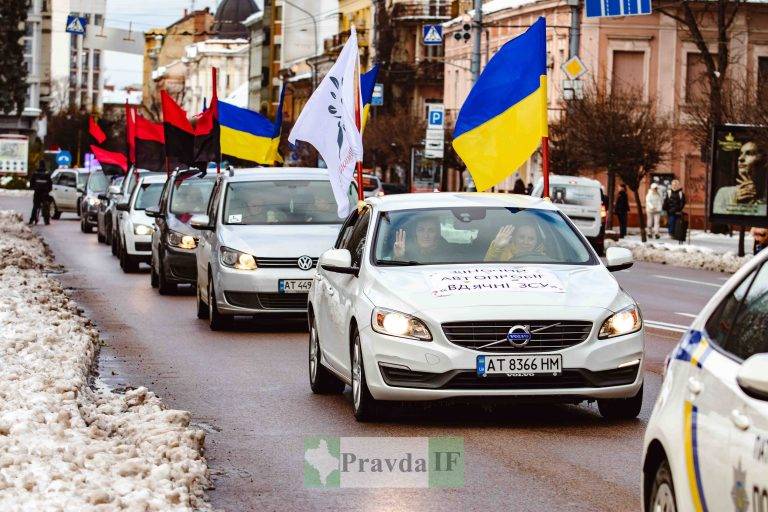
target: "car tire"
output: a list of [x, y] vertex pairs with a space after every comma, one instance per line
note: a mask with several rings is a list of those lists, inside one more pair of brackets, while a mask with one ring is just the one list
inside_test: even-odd
[[158, 281], [158, 290], [161, 295], [168, 295], [173, 293], [177, 291], [177, 284], [175, 283], [169, 282], [165, 274], [164, 266], [161, 258], [158, 262], [158, 267], [156, 272]]
[[636, 418], [639, 414], [642, 407], [643, 399], [643, 387], [642, 385], [635, 396], [629, 398], [611, 399], [598, 399], [598, 408], [600, 413], [603, 418], [611, 420], [626, 420]]
[[197, 306], [197, 319], [208, 319], [208, 312], [209, 314], [208, 306], [202, 299], [202, 295], [200, 292], [200, 288], [196, 284]]
[[223, 330], [227, 328], [231, 325], [232, 317], [228, 315], [221, 314], [218, 309], [215, 296], [215, 291], [212, 280], [209, 276], [208, 287], [208, 316], [209, 326], [211, 330], [216, 331]]
[[105, 237], [100, 230], [99, 231], [97, 227], [97, 241], [102, 244], [106, 243], [106, 239]]
[[340, 394], [344, 391], [345, 383], [340, 380], [329, 370], [321, 364], [321, 358], [320, 344], [314, 317], [310, 314], [309, 323], [309, 374], [310, 386], [313, 393], [318, 394]]
[[111, 237], [111, 251], [114, 256], [118, 256], [119, 258], [119, 239], [116, 235], [112, 234]]
[[353, 336], [351, 360], [352, 392], [353, 409], [355, 418], [359, 422], [370, 422], [379, 419], [383, 411], [382, 403], [373, 398], [367, 385], [367, 378], [365, 372], [359, 332], [355, 331]]
[[155, 269], [154, 265], [150, 265], [150, 283], [152, 288], [158, 288], [159, 284], [158, 276], [155, 270]]
[[125, 249], [121, 247], [119, 257], [121, 269], [126, 273], [134, 273], [138, 272], [139, 268], [138, 261], [131, 256]]
[[51, 200], [50, 205], [50, 217], [55, 220], [59, 220], [61, 216], [61, 212], [58, 209], [54, 200]]
[[84, 233], [88, 233], [86, 234], [92, 233], [92, 228], [88, 223], [84, 215], [81, 218], [81, 231]]
[[646, 509], [647, 512], [677, 512], [675, 490], [670, 468], [667, 460], [663, 460], [659, 467], [657, 468]]

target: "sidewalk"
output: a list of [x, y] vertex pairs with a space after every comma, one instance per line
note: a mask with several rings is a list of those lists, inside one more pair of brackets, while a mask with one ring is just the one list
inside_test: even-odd
[[681, 243], [671, 238], [664, 230], [659, 239], [648, 239], [647, 243], [642, 243], [639, 228], [630, 228], [628, 236], [618, 241], [606, 240], [606, 247], [616, 246], [631, 249], [636, 260], [659, 263], [689, 268], [696, 268], [729, 273], [733, 273], [752, 257], [753, 239], [747, 232], [745, 238], [745, 248], [746, 256], [738, 258], [738, 232], [733, 236], [714, 234], [698, 230], [690, 230], [687, 243]]

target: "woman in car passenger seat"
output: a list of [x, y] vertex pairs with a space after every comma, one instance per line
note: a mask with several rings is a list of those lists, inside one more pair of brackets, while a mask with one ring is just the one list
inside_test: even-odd
[[521, 258], [533, 256], [546, 256], [543, 245], [540, 233], [536, 226], [529, 224], [519, 225], [521, 226], [507, 225], [501, 228], [495, 238], [491, 243], [486, 253], [485, 262], [508, 262], [518, 260]]

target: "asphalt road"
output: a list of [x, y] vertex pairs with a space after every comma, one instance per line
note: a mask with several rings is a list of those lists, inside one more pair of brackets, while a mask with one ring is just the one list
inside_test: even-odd
[[[595, 406], [506, 406], [487, 410], [478, 406], [410, 406], [383, 424], [357, 424], [352, 416], [349, 390], [342, 396], [313, 396], [309, 389], [306, 365], [307, 339], [304, 319], [276, 321], [240, 321], [233, 332], [212, 333], [205, 322], [196, 319], [193, 291], [162, 298], [150, 287], [148, 270], [130, 275], [123, 274], [107, 246], [98, 244], [95, 235], [83, 235], [74, 216], [65, 215], [62, 220], [38, 228], [67, 272], [59, 277], [99, 328], [106, 345], [100, 353], [99, 372], [111, 387], [147, 386], [161, 396], [169, 407], [191, 410], [194, 422], [207, 431], [206, 452], [215, 482], [210, 497], [214, 506], [228, 510], [558, 510], [609, 511], [638, 510], [642, 435], [660, 385], [663, 360], [688, 324], [728, 275], [642, 263], [617, 274], [620, 284], [639, 301], [648, 326], [645, 401], [640, 420], [620, 422], [602, 421]], [[327, 490], [305, 489], [303, 482], [303, 439], [314, 435], [345, 436], [464, 436], [466, 462], [464, 487], [455, 489], [376, 490], [339, 489]], [[27, 214], [31, 199], [0, 198], [0, 208], [15, 208]]]

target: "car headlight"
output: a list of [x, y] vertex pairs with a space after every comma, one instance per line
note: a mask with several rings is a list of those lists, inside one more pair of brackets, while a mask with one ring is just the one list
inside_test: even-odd
[[153, 228], [149, 226], [141, 224], [136, 224], [134, 227], [134, 234], [137, 235], [151, 235], [153, 232]]
[[169, 230], [167, 238], [169, 245], [183, 249], [195, 249], [197, 245], [197, 240], [194, 236], [180, 233], [175, 231]]
[[222, 264], [228, 267], [244, 270], [253, 270], [257, 268], [255, 257], [249, 254], [222, 246], [220, 253], [220, 259]]
[[87, 201], [89, 206], [95, 207], [96, 206], [100, 205], [101, 202], [99, 198], [93, 197], [89, 197]]
[[640, 311], [636, 305], [633, 305], [615, 313], [604, 321], [598, 336], [599, 339], [604, 339], [632, 333], [639, 331], [642, 327], [642, 320]]
[[413, 316], [399, 312], [382, 308], [375, 308], [372, 315], [372, 327], [374, 331], [384, 334], [399, 337], [424, 341], [431, 341], [432, 337], [430, 332], [426, 325], [419, 319]]

